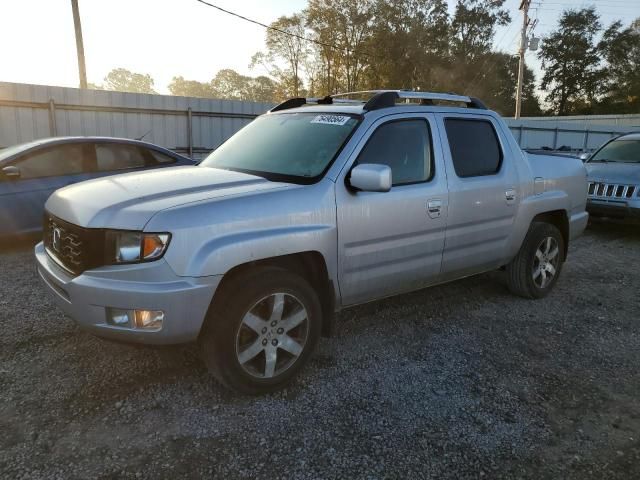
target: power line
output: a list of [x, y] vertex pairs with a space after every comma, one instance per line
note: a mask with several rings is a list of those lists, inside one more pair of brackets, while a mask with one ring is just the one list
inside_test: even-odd
[[334, 44], [324, 42], [302, 35], [291, 32], [269, 25], [263, 23], [226, 9], [203, 0], [195, 0], [198, 2], [227, 14], [270, 30], [308, 42], [341, 51], [347, 52], [351, 54], [358, 54], [369, 57], [376, 57], [373, 55], [364, 51], [357, 52], [353, 50], [342, 48]]
[[[492, 71], [495, 66], [495, 61], [486, 72], [483, 72], [483, 70], [487, 65], [488, 62], [493, 58], [489, 54], [481, 65], [476, 74], [470, 82], [469, 81], [465, 88], [465, 91], [472, 92], [472, 89], [476, 87], [476, 82], [479, 78], [484, 73], [484, 77], [485, 76]], [[508, 28], [506, 28], [502, 36], [499, 41], [495, 45], [495, 52], [499, 52], [503, 42], [507, 35], [507, 34], [511, 32], [513, 27], [516, 23], [512, 23], [512, 25]], [[519, 32], [516, 32], [516, 35], [512, 38], [510, 43], [514, 41]]]

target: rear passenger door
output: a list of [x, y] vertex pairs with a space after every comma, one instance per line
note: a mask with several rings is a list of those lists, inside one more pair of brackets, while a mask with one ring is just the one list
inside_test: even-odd
[[[432, 116], [419, 114], [387, 117], [375, 121], [358, 143], [350, 160], [336, 182], [339, 264], [339, 282], [343, 305], [355, 304], [405, 291], [416, 289], [436, 280], [440, 272], [447, 213], [447, 189], [440, 143]], [[351, 190], [345, 180], [354, 165], [371, 163], [389, 165], [392, 171], [393, 185], [389, 192], [367, 192]]]
[[106, 142], [104, 143], [95, 143], [97, 171], [101, 174], [107, 174], [124, 173], [128, 171], [147, 168], [150, 163], [147, 157], [142, 149], [135, 145], [122, 144]]
[[150, 148], [146, 148], [140, 145], [124, 144], [105, 142], [95, 144], [95, 151], [98, 176], [103, 176], [134, 171], [161, 167], [173, 165], [177, 165], [176, 158]]
[[515, 164], [505, 154], [508, 144], [499, 123], [490, 115], [456, 114], [439, 114], [438, 118], [445, 155], [449, 192], [449, 206], [447, 228], [442, 264], [443, 278], [460, 276], [500, 267], [503, 260], [520, 198]]

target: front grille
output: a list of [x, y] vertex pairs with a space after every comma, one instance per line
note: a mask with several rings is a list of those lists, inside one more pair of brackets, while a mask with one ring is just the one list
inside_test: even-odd
[[617, 198], [619, 199], [632, 198], [637, 190], [637, 186], [633, 185], [615, 184], [611, 184], [599, 182], [589, 182], [588, 187], [588, 197], [593, 198]]
[[86, 270], [100, 265], [104, 257], [102, 235], [100, 230], [84, 228], [62, 220], [46, 212], [44, 220], [44, 244], [50, 256], [65, 269], [74, 275], [78, 275]]

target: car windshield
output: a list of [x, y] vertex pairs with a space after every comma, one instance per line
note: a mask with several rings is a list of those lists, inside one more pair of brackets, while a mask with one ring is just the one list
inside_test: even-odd
[[276, 180], [280, 179], [303, 183], [309, 183], [324, 173], [360, 121], [357, 116], [346, 114], [320, 113], [296, 113], [270, 114], [259, 117], [233, 136], [201, 162], [199, 166], [227, 169], [255, 174]]
[[640, 140], [626, 140], [623, 139], [610, 142], [597, 152], [588, 162], [608, 162], [631, 163], [640, 163]]

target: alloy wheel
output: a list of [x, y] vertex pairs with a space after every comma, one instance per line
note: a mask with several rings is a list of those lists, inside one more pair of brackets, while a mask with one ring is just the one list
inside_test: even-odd
[[309, 321], [307, 311], [301, 301], [293, 295], [286, 293], [275, 293], [261, 299], [250, 308], [244, 316], [236, 336], [236, 357], [240, 365], [245, 372], [254, 377], [268, 379], [279, 375], [291, 367], [298, 359], [304, 350], [309, 334]]
[[550, 236], [543, 239], [536, 250], [533, 262], [533, 267], [532, 272], [533, 280], [536, 286], [542, 289], [546, 288], [553, 279], [555, 277], [560, 259], [558, 243], [555, 238]]

